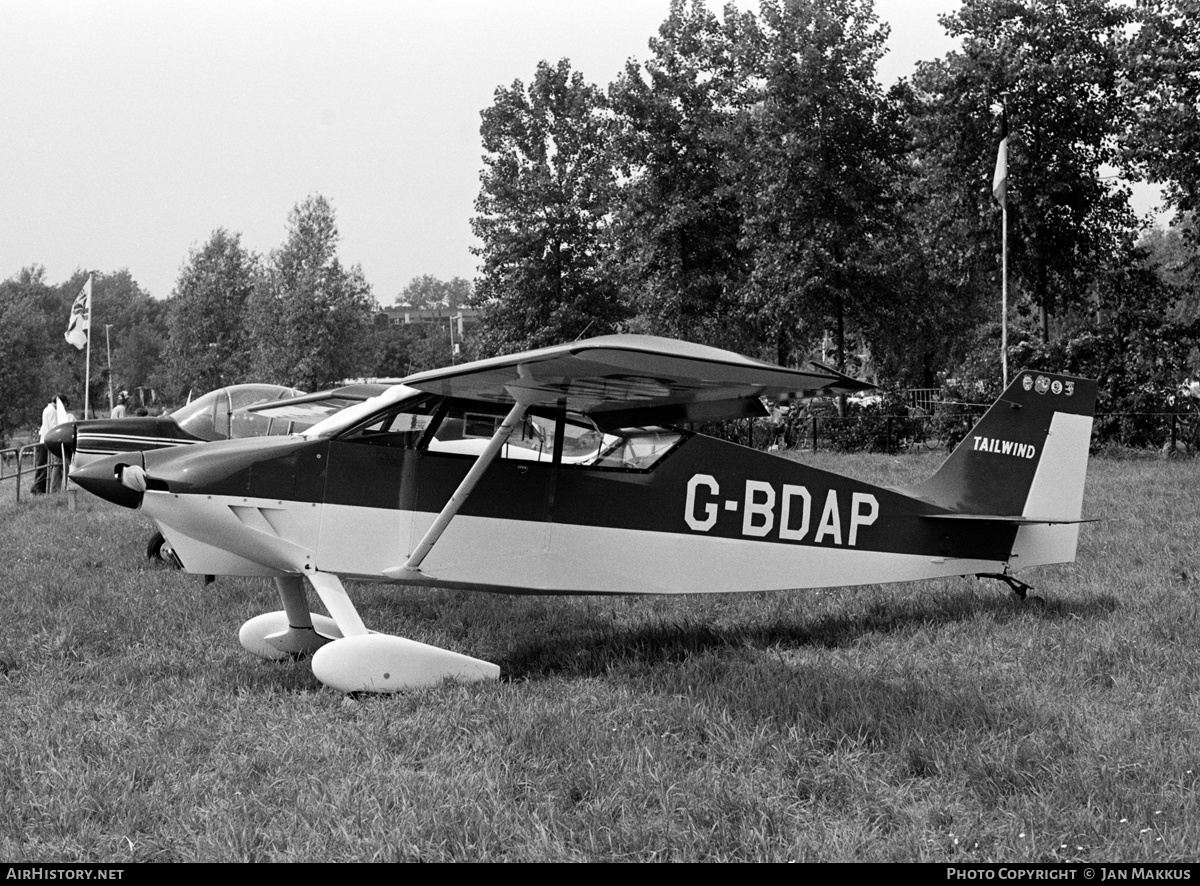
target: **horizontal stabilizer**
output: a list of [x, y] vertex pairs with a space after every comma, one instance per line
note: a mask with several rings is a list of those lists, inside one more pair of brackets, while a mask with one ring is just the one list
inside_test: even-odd
[[924, 519], [935, 520], [944, 520], [995, 523], [1018, 526], [1031, 525], [1078, 524], [1084, 523], [1100, 522], [1096, 519], [1076, 519], [1044, 518], [1021, 516], [962, 514], [927, 514], [922, 515]]

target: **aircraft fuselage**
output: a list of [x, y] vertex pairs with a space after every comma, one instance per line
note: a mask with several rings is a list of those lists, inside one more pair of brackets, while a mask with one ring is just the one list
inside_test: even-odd
[[[421, 570], [429, 584], [515, 591], [583, 593], [670, 593], [817, 587], [995, 570], [1006, 560], [1017, 528], [997, 533], [974, 524], [944, 525], [925, 518], [945, 510], [902, 494], [698, 434], [683, 434], [673, 448], [650, 468], [606, 467], [501, 458], [494, 463]], [[271, 575], [319, 571], [384, 581], [383, 571], [402, 562], [471, 467], [470, 455], [329, 439], [294, 437], [214, 443], [195, 449], [145, 453], [145, 469], [154, 480], [141, 506], [160, 526], [187, 570], [198, 573]]]

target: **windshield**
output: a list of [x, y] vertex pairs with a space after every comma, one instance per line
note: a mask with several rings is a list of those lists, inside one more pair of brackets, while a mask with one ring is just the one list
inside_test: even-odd
[[382, 407], [413, 397], [424, 396], [421, 392], [403, 385], [395, 385], [379, 395], [346, 408], [318, 422], [302, 432], [306, 436], [312, 437], [333, 435], [353, 426], [371, 415]]
[[171, 418], [186, 431], [194, 436], [207, 441], [227, 439], [231, 436], [231, 413], [246, 406], [301, 395], [303, 391], [278, 385], [258, 384], [247, 384], [230, 386], [212, 391], [171, 413]]

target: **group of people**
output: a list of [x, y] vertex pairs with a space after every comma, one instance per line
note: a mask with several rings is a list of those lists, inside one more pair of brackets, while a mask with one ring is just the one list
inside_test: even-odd
[[[39, 432], [39, 442], [35, 452], [35, 470], [34, 483], [31, 490], [34, 495], [56, 492], [61, 489], [64, 481], [64, 462], [61, 453], [56, 453], [46, 442], [46, 438], [52, 429], [65, 422], [74, 421], [75, 417], [69, 410], [69, 399], [60, 393], [55, 395], [43, 410]], [[129, 395], [127, 391], [121, 391], [110, 414], [110, 418], [123, 418], [127, 416]]]

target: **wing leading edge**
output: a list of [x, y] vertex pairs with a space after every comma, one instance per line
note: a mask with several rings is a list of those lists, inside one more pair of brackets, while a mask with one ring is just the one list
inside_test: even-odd
[[535, 402], [559, 404], [572, 411], [589, 415], [601, 428], [764, 416], [760, 398], [784, 400], [813, 395], [851, 393], [873, 387], [816, 364], [809, 370], [789, 369], [716, 348], [652, 336], [626, 334], [606, 336], [419, 373], [402, 380], [410, 388], [465, 399], [512, 402], [514, 389], [526, 390]]

